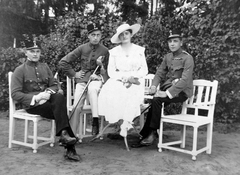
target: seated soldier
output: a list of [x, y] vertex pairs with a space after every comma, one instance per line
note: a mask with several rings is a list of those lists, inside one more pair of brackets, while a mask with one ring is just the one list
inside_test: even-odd
[[[152, 84], [150, 88], [150, 93], [154, 95], [153, 100], [152, 98], [151, 106], [147, 115], [147, 118], [143, 128], [140, 132], [142, 139], [137, 143], [132, 145], [133, 148], [137, 148], [139, 147], [152, 145], [154, 140], [156, 139], [156, 130], [160, 128], [161, 111], [163, 101], [165, 106], [172, 103], [184, 102], [188, 98], [192, 96], [193, 92], [193, 81], [192, 77], [194, 65], [193, 57], [188, 53], [182, 49], [182, 37], [180, 31], [176, 30], [170, 32], [170, 34], [167, 40], [169, 48], [171, 52], [165, 55], [162, 62], [155, 75]], [[160, 86], [160, 90], [156, 90], [160, 82], [165, 82]]]
[[26, 62], [16, 68], [12, 76], [11, 88], [12, 90], [11, 94], [13, 99], [14, 100], [22, 104], [28, 113], [40, 115], [45, 118], [50, 119], [54, 119], [56, 123], [56, 136], [60, 136], [59, 142], [60, 146], [64, 146], [67, 150], [65, 156], [66, 159], [77, 161], [80, 161], [80, 156], [76, 153], [75, 146], [74, 146], [77, 141], [77, 139], [74, 135], [70, 126], [68, 117], [65, 97], [62, 94], [58, 93], [57, 83], [53, 76], [52, 72], [46, 63], [39, 62], [41, 51], [39, 43], [38, 44], [35, 39], [34, 41], [26, 41], [24, 50], [27, 57]]

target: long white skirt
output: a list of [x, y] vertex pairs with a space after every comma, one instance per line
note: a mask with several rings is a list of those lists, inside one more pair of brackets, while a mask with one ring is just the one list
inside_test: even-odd
[[125, 87], [122, 82], [110, 78], [103, 86], [100, 92], [98, 100], [99, 114], [100, 115], [105, 116], [106, 121], [110, 123], [114, 123], [121, 119], [128, 122], [132, 122], [134, 118], [140, 115], [140, 105], [143, 101], [144, 91], [143, 84], [137, 85], [132, 84], [129, 88]]

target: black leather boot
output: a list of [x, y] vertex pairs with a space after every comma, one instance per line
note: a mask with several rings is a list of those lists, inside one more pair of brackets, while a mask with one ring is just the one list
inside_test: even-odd
[[64, 156], [65, 158], [66, 159], [76, 161], [81, 161], [81, 159], [80, 155], [78, 155], [75, 149], [75, 146], [73, 145], [71, 146], [66, 147], [67, 150]]
[[74, 137], [70, 137], [67, 131], [68, 130], [62, 130], [61, 135], [59, 141], [59, 146], [63, 146], [74, 145], [77, 141], [78, 140]]
[[92, 135], [97, 135], [99, 132], [99, 125], [98, 118], [94, 117], [93, 119], [92, 126]]
[[140, 142], [141, 144], [147, 146], [152, 145], [154, 141], [157, 137], [157, 131], [156, 130], [152, 130], [148, 136], [149, 137], [147, 137]]

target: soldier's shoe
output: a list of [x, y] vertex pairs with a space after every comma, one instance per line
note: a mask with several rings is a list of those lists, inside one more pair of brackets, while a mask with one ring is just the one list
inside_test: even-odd
[[78, 140], [74, 137], [70, 137], [67, 131], [65, 130], [64, 129], [61, 133], [61, 135], [59, 141], [59, 146], [65, 146], [74, 145], [77, 141]]
[[80, 156], [81, 155], [78, 155], [76, 151], [74, 146], [70, 146], [66, 148], [67, 150], [64, 156], [65, 158], [66, 159], [79, 162], [80, 161], [82, 160]]
[[98, 134], [99, 134], [99, 124], [98, 123], [94, 123], [96, 124], [92, 125], [92, 135], [94, 135], [94, 136]]

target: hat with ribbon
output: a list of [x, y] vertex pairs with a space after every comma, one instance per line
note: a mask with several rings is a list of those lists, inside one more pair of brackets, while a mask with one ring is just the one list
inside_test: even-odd
[[119, 35], [123, 32], [127, 30], [132, 30], [132, 36], [138, 32], [141, 26], [139, 25], [141, 24], [135, 24], [130, 26], [130, 25], [125, 23], [125, 24], [120, 25], [116, 30], [116, 34], [113, 35], [111, 39], [111, 42], [114, 43], [119, 43], [121, 42], [119, 38]]
[[182, 38], [182, 35], [180, 31], [176, 29], [172, 30], [170, 30], [169, 33], [169, 35], [167, 39], [176, 38]]
[[88, 25], [87, 24], [87, 28], [88, 34], [89, 34], [95, 31], [99, 31], [97, 30], [101, 31], [101, 26], [98, 24], [92, 23]]

